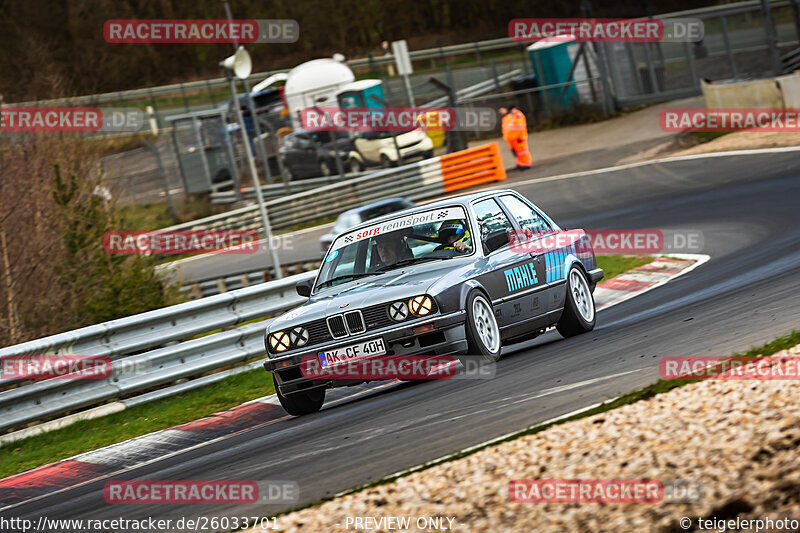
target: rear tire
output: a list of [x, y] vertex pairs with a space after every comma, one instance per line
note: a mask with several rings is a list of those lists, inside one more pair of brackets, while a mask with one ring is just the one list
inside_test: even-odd
[[296, 416], [300, 416], [313, 413], [320, 410], [325, 400], [325, 389], [322, 388], [307, 392], [299, 392], [286, 396], [282, 395], [275, 376], [273, 374], [273, 380], [275, 391], [280, 403], [287, 413]]
[[596, 311], [594, 299], [585, 275], [580, 267], [573, 266], [570, 270], [567, 280], [566, 287], [565, 306], [556, 328], [563, 337], [570, 337], [593, 330], [596, 323]]
[[491, 303], [482, 292], [475, 290], [468, 295], [466, 304], [467, 318], [465, 326], [468, 345], [468, 351], [466, 355], [479, 356], [485, 361], [494, 362], [500, 358], [502, 344], [499, 329]]
[[322, 160], [319, 165], [321, 174], [321, 176], [325, 177], [329, 177], [332, 175], [332, 171], [331, 167], [328, 162]]

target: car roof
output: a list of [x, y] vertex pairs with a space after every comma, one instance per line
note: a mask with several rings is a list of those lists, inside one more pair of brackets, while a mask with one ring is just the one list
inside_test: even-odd
[[467, 207], [470, 202], [477, 199], [492, 197], [501, 194], [512, 193], [516, 194], [516, 191], [509, 189], [494, 190], [482, 191], [454, 196], [428, 203], [419, 205], [406, 209], [392, 213], [367, 221], [348, 229], [348, 231], [352, 231], [364, 226], [369, 226], [379, 222], [412, 213], [417, 211], [453, 205], [454, 204], [460, 204]]
[[395, 197], [391, 198], [385, 199], [375, 202], [354, 208], [344, 212], [343, 215], [348, 214], [357, 213], [378, 207], [397, 202], [410, 202], [412, 201], [402, 197]]

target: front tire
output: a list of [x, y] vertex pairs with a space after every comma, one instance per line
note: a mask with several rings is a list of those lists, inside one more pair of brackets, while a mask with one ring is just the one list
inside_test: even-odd
[[593, 330], [596, 323], [596, 310], [592, 292], [590, 290], [586, 277], [581, 268], [573, 265], [567, 278], [565, 304], [564, 310], [556, 328], [563, 337], [570, 337]]
[[313, 413], [320, 410], [325, 400], [325, 389], [321, 388], [306, 392], [298, 392], [285, 397], [281, 392], [277, 380], [273, 373], [273, 380], [275, 391], [280, 403], [287, 413], [296, 416], [300, 416]]
[[500, 358], [501, 346], [500, 332], [491, 303], [482, 292], [475, 290], [470, 293], [467, 299], [467, 320], [465, 326], [468, 345], [468, 355], [478, 355], [487, 361], [494, 362]]
[[359, 160], [355, 158], [351, 158], [350, 161], [350, 167], [351, 171], [358, 173], [359, 173], [364, 171], [364, 167], [360, 161]]

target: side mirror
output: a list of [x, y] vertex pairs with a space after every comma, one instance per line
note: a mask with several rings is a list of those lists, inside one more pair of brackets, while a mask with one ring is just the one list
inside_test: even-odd
[[310, 297], [312, 289], [313, 284], [313, 280], [312, 279], [301, 281], [296, 284], [296, 290], [299, 295], [305, 297]]

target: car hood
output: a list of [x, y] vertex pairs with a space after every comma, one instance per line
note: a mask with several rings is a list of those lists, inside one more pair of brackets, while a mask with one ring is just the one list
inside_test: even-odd
[[420, 264], [387, 272], [378, 276], [363, 278], [327, 289], [313, 296], [304, 304], [278, 317], [270, 324], [269, 331], [275, 331], [351, 310], [360, 309], [377, 304], [406, 299], [413, 296], [426, 293], [432, 285], [447, 275], [452, 275], [455, 267], [473, 263], [469, 258], [457, 258]]

